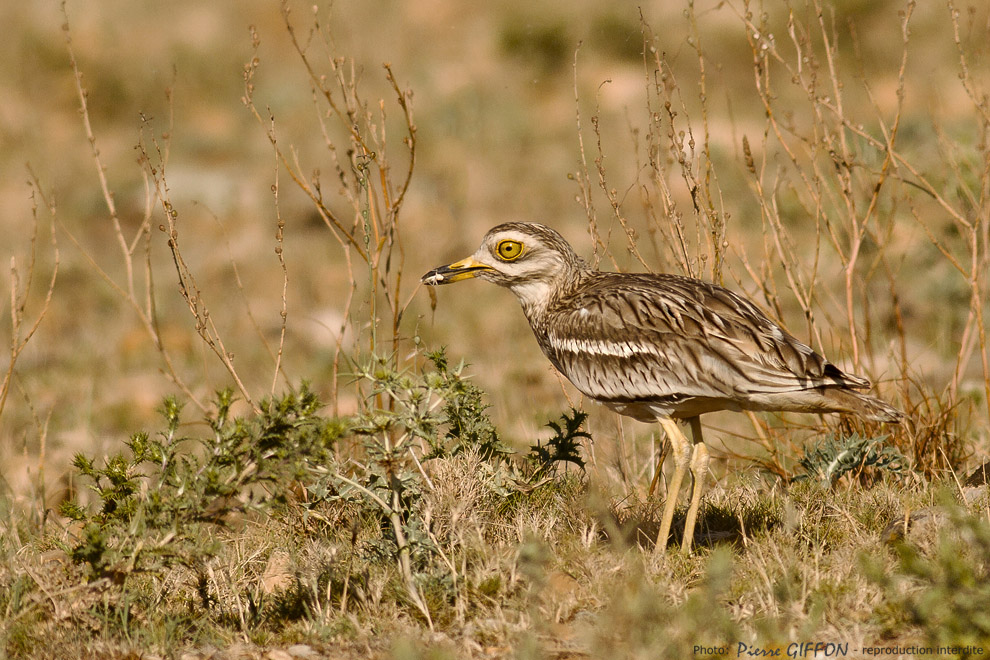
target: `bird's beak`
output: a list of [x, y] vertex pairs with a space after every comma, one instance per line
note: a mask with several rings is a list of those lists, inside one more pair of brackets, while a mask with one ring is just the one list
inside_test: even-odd
[[460, 261], [433, 269], [424, 275], [420, 280], [426, 285], [439, 285], [451, 283], [476, 277], [486, 271], [494, 271], [493, 267], [477, 262], [472, 256]]

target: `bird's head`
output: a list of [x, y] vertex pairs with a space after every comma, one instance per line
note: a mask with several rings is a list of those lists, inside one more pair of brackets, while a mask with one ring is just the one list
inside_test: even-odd
[[558, 232], [543, 225], [532, 223], [505, 223], [489, 230], [474, 254], [457, 262], [436, 268], [424, 275], [422, 281], [429, 285], [441, 285], [478, 277], [510, 289], [517, 295], [524, 308], [545, 303], [552, 291], [563, 283], [573, 279], [588, 267]]

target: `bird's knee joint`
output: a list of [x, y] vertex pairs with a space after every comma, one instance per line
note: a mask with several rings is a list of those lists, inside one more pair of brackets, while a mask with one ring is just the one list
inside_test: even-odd
[[690, 461], [691, 469], [693, 473], [698, 473], [707, 470], [710, 460], [710, 454], [708, 449], [703, 443], [699, 443], [694, 446], [694, 449]]
[[674, 443], [673, 446], [674, 461], [677, 466], [687, 467], [691, 464], [692, 458], [692, 451], [690, 445]]

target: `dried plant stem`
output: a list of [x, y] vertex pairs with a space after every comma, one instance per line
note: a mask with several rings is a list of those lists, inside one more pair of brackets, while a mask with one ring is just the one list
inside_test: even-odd
[[608, 239], [602, 239], [598, 228], [597, 213], [592, 200], [592, 190], [584, 141], [584, 134], [582, 126], [582, 116], [580, 106], [580, 93], [578, 85], [578, 53], [580, 52], [581, 44], [574, 51], [572, 68], [573, 72], [576, 132], [579, 154], [579, 167], [577, 173], [573, 176], [579, 187], [578, 201], [586, 211], [593, 252], [592, 263], [597, 268], [604, 255], [609, 254], [608, 247]]
[[[379, 100], [374, 109], [359, 96], [353, 64], [332, 54], [332, 47], [315, 14], [313, 27], [306, 42], [301, 41], [291, 20], [288, 3], [282, 2], [282, 13], [287, 32], [312, 84], [314, 105], [322, 134], [345, 199], [350, 203], [352, 214], [350, 223], [329, 206], [323, 196], [318, 169], [310, 181], [304, 174], [296, 153], [290, 159], [278, 146], [272, 122], [265, 123], [254, 102], [254, 77], [260, 62], [256, 55], [246, 67], [244, 103], [265, 129], [277, 156], [291, 178], [310, 199], [343, 251], [354, 252], [368, 267], [368, 285], [373, 321], [368, 327], [371, 352], [379, 351], [379, 327], [380, 297], [387, 312], [388, 350], [394, 354], [401, 338], [401, 321], [412, 297], [403, 300], [402, 289], [403, 253], [401, 244], [399, 214], [411, 182], [416, 160], [416, 130], [411, 107], [411, 93], [401, 89], [391, 65], [384, 63], [385, 76], [400, 110], [405, 134], [402, 139], [407, 159], [405, 169], [397, 184], [393, 182], [387, 127], [388, 119], [385, 100]], [[318, 66], [309, 54], [309, 45], [318, 35], [326, 48], [330, 76], [318, 73]], [[342, 128], [350, 147], [347, 151], [347, 162], [342, 162], [328, 119], [335, 120], [337, 128]], [[252, 31], [255, 49], [259, 43], [257, 33]], [[360, 284], [352, 281], [352, 293]]]
[[[155, 197], [149, 180], [145, 176], [145, 212], [131, 242], [125, 238], [117, 213], [115, 201], [106, 176], [106, 172], [90, 119], [88, 104], [88, 93], [83, 83], [83, 75], [79, 67], [73, 49], [68, 16], [64, 1], [61, 6], [64, 19], [63, 29], [85, 132], [102, 192], [125, 269], [124, 283], [120, 284], [102, 267], [67, 226], [60, 222], [59, 226], [101, 278], [131, 307], [142, 326], [151, 339], [163, 362], [169, 379], [183, 391], [189, 401], [205, 412], [206, 406], [194, 393], [178, 373], [171, 355], [164, 344], [159, 327], [155, 301], [151, 262], [150, 223]], [[144, 246], [144, 262], [145, 290], [143, 296], [138, 296], [135, 279], [134, 256], [140, 245]], [[171, 100], [169, 96], [169, 121], [171, 126]], [[167, 160], [167, 146], [163, 153], [163, 160]]]
[[139, 145], [141, 162], [154, 185], [155, 198], [159, 200], [165, 216], [165, 223], [159, 226], [159, 230], [167, 236], [167, 243], [179, 281], [179, 291], [196, 323], [196, 331], [210, 350], [219, 358], [227, 370], [245, 401], [257, 412], [261, 412], [234, 366], [234, 354], [227, 347], [203, 299], [202, 293], [179, 248], [179, 232], [177, 226], [178, 212], [171, 203], [169, 189], [166, 176], [167, 151], [156, 137], [152, 137], [151, 144], [157, 157], [157, 164], [153, 163], [147, 146], [143, 139]]
[[[272, 187], [276, 219], [276, 245], [275, 250], [282, 273], [282, 285], [280, 315], [280, 323], [278, 349], [275, 358], [270, 396], [274, 399], [279, 376], [282, 372], [282, 360], [285, 343], [288, 314], [288, 291], [289, 277], [284, 252], [284, 235], [285, 223], [281, 216], [281, 212], [279, 204], [279, 174], [280, 168], [277, 152], [273, 174], [274, 181]], [[286, 384], [290, 384], [289, 378], [285, 377]], [[271, 130], [274, 134], [274, 125]]]
[[[48, 200], [35, 174], [29, 166], [28, 170], [33, 189], [32, 194], [32, 233], [30, 241], [30, 249], [26, 267], [19, 267], [15, 256], [10, 258], [10, 290], [9, 294], [11, 323], [8, 351], [9, 363], [0, 382], [0, 420], [2, 418], [8, 396], [13, 380], [17, 360], [40, 326], [49, 309], [53, 296], [59, 268], [60, 258], [56, 235], [56, 208], [53, 202]], [[46, 208], [50, 216], [50, 241], [53, 261], [51, 274], [43, 302], [32, 320], [27, 322], [25, 316], [35, 274], [38, 269], [37, 256], [37, 243], [39, 226], [38, 209], [38, 199]]]

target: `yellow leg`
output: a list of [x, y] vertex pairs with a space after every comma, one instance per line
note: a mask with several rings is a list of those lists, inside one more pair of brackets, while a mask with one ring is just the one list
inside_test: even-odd
[[654, 552], [658, 553], [663, 551], [666, 547], [678, 495], [683, 479], [691, 461], [691, 446], [687, 439], [678, 427], [675, 421], [670, 418], [659, 418], [659, 422], [664, 430], [671, 444], [675, 462], [675, 471], [669, 487]]
[[693, 478], [692, 495], [685, 522], [684, 534], [682, 541], [682, 553], [690, 553], [694, 536], [694, 530], [710, 459], [709, 451], [703, 440], [699, 416], [690, 419], [691, 424], [694, 447], [690, 465]]

